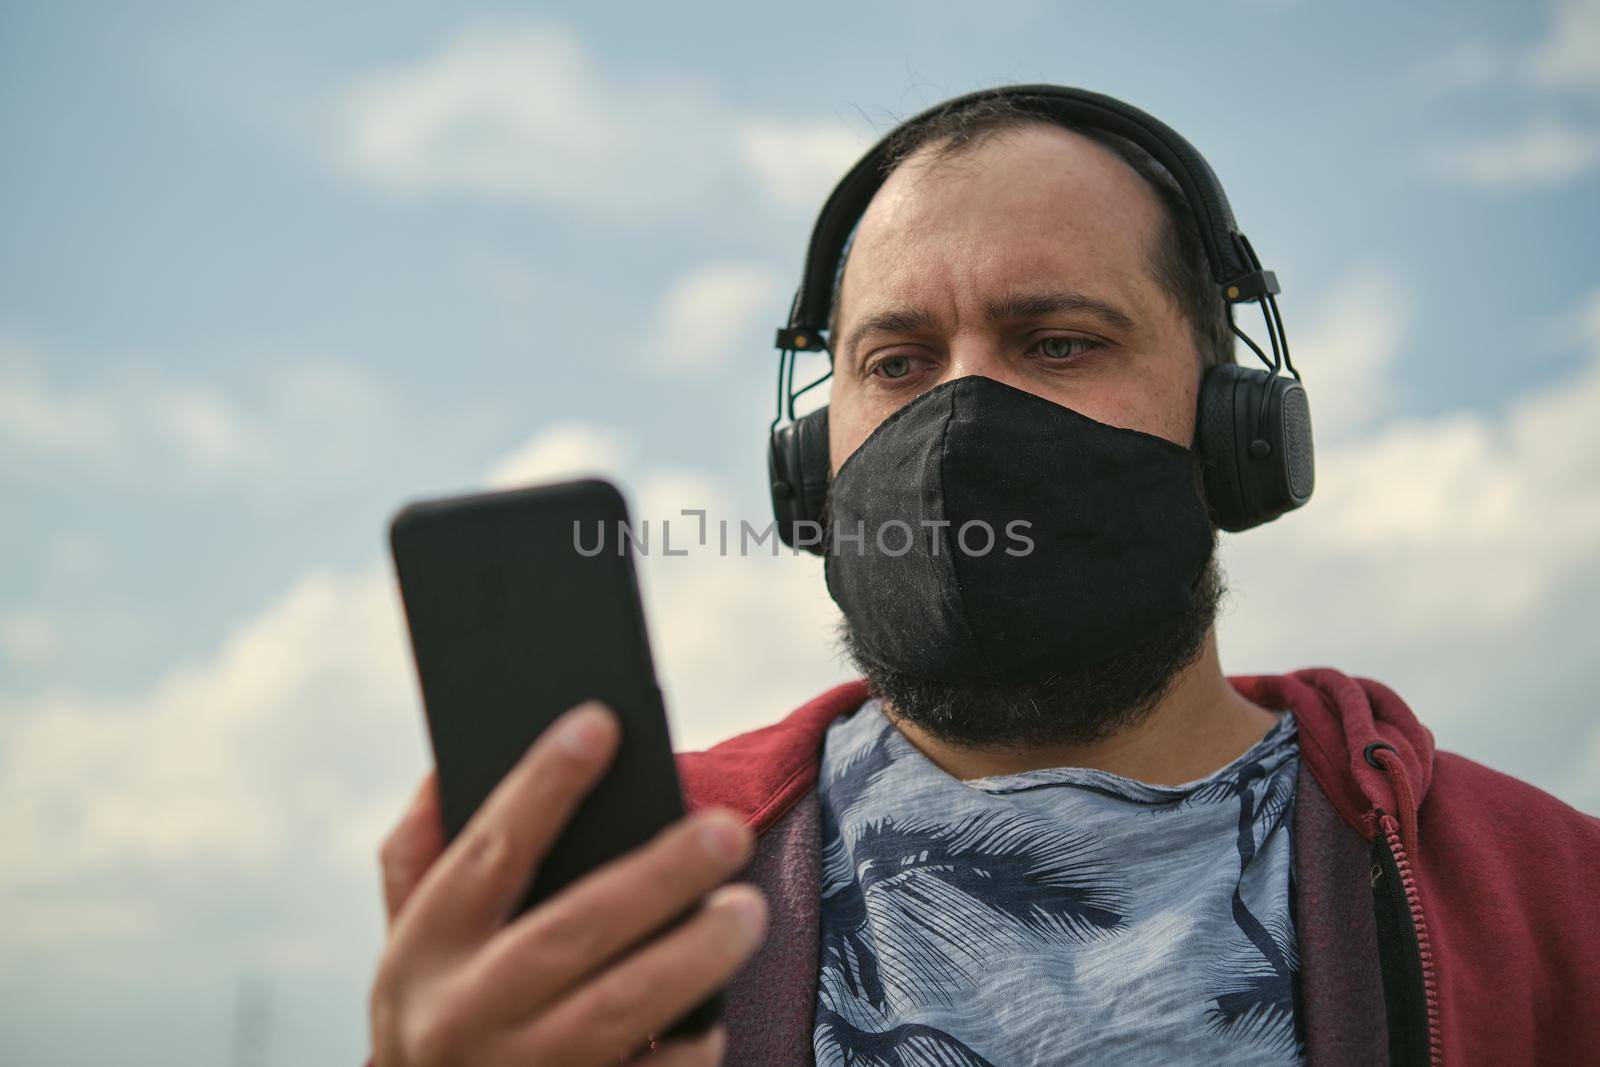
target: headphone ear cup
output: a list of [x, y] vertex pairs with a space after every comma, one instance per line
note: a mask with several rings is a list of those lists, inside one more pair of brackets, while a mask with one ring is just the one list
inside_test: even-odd
[[824, 407], [773, 431], [769, 447], [769, 473], [774, 514], [780, 539], [786, 545], [821, 555], [825, 549], [824, 507], [831, 471], [828, 437], [828, 408]]
[[1269, 399], [1269, 421], [1280, 438], [1282, 462], [1277, 466], [1280, 474], [1264, 495], [1269, 506], [1282, 507], [1274, 515], [1302, 506], [1309, 500], [1315, 485], [1314, 446], [1308, 396], [1302, 383], [1296, 379], [1277, 377], [1272, 384], [1272, 393]]
[[1234, 533], [1260, 525], [1308, 502], [1314, 486], [1314, 456], [1308, 398], [1300, 381], [1259, 369], [1223, 364], [1212, 368], [1203, 379], [1197, 420], [1196, 441], [1204, 463], [1204, 487], [1215, 524]]
[[1241, 472], [1236, 453], [1237, 427], [1235, 413], [1238, 406], [1239, 379], [1245, 370], [1232, 362], [1211, 367], [1202, 380], [1197, 418], [1196, 444], [1203, 462], [1205, 495], [1214, 523], [1223, 530], [1234, 531], [1246, 528], [1248, 508], [1245, 503]]

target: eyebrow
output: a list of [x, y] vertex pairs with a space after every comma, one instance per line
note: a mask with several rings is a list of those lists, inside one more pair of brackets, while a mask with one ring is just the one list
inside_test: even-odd
[[[1131, 317], [1113, 304], [1072, 291], [1054, 291], [1037, 293], [1013, 294], [985, 302], [985, 317], [991, 323], [1035, 319], [1063, 313], [1088, 313], [1115, 329], [1128, 330], [1135, 326]], [[937, 324], [933, 315], [925, 310], [911, 307], [900, 307], [885, 310], [869, 316], [856, 325], [847, 337], [843, 352], [852, 353], [863, 338], [874, 332], [895, 333], [917, 333], [932, 332]]]

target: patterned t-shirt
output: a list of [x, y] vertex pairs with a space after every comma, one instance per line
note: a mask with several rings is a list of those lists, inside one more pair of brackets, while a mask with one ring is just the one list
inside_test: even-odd
[[1298, 975], [1289, 837], [1299, 753], [1293, 718], [1287, 712], [1251, 750], [1201, 781], [1161, 787], [1092, 769], [1060, 768], [962, 781], [937, 768], [895, 729], [874, 699], [827, 731], [820, 782], [823, 853], [820, 968], [813, 1043], [820, 1067], [899, 1067], [1083, 1063], [1296, 1064], [1304, 1057], [1295, 1022]]

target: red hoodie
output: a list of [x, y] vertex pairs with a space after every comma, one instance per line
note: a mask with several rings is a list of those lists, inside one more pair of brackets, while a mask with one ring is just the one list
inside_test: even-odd
[[[1600, 823], [1539, 790], [1434, 746], [1433, 736], [1393, 692], [1376, 682], [1315, 668], [1288, 675], [1233, 678], [1234, 687], [1257, 704], [1295, 712], [1302, 753], [1293, 835], [1297, 928], [1302, 968], [1297, 1014], [1310, 1063], [1600, 1063], [1600, 914], [1587, 894], [1600, 886]], [[820, 888], [817, 776], [824, 733], [834, 719], [853, 713], [867, 697], [863, 682], [831, 689], [774, 725], [730, 739], [705, 752], [680, 754], [679, 768], [689, 807], [724, 806], [739, 812], [760, 836], [747, 877], [767, 893], [772, 916], [769, 940], [726, 992], [730, 1067], [797, 1067], [812, 1064], [812, 1015], [816, 997]]]

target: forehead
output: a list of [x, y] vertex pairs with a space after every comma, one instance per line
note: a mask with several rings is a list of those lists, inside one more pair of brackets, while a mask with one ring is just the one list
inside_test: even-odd
[[1059, 127], [1033, 124], [995, 133], [951, 158], [940, 160], [926, 147], [893, 171], [862, 216], [841, 281], [840, 320], [888, 305], [969, 299], [977, 302], [1019, 289], [1034, 289], [1045, 283], [1099, 296], [1133, 298], [1153, 293], [1148, 251], [1162, 223], [1162, 207], [1153, 189], [1116, 154], [1095, 141]]

